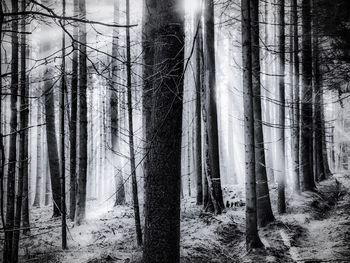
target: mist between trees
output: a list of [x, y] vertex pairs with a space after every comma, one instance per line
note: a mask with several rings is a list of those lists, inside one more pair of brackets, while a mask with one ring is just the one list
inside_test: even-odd
[[[1, 0], [0, 21], [1, 26], [0, 185], [1, 230], [0, 240], [3, 262], [219, 262], [292, 262], [322, 259], [341, 260], [349, 254], [337, 259], [332, 253], [311, 255], [293, 245], [298, 242], [307, 247], [311, 238], [308, 230], [318, 227], [315, 215], [324, 215], [319, 231], [326, 233], [327, 220], [344, 221], [350, 219], [345, 208], [334, 208], [347, 200], [349, 183], [349, 92], [350, 4], [345, 0], [244, 0], [238, 1], [186, 0]], [[323, 236], [314, 245], [316, 250], [320, 248]], [[339, 250], [346, 253], [345, 238]], [[274, 242], [284, 243], [284, 247], [274, 246]], [[247, 251], [242, 260], [241, 249]]]

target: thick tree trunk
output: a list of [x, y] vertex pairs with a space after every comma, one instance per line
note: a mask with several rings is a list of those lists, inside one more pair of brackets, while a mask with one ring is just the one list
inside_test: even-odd
[[[24, 199], [24, 179], [26, 176], [27, 186], [28, 187], [28, 130], [26, 129], [28, 125], [28, 110], [29, 112], [28, 98], [27, 98], [29, 94], [27, 85], [26, 74], [26, 35], [22, 33], [21, 38], [21, 45], [20, 49], [21, 59], [20, 82], [20, 112], [19, 114], [20, 118], [20, 122], [19, 127], [21, 131], [19, 134], [19, 166], [17, 184], [16, 207], [14, 225], [13, 244], [12, 261], [10, 262], [17, 263], [18, 261], [18, 256], [20, 233], [21, 222], [22, 206]], [[26, 29], [26, 24], [25, 17], [22, 17], [21, 22], [21, 29], [24, 33]], [[25, 12], [26, 1], [22, 0], [21, 5], [21, 10]], [[26, 189], [26, 195], [28, 193], [28, 189]], [[26, 196], [28, 199], [28, 195]]]
[[279, 164], [278, 187], [278, 212], [281, 214], [286, 212], [285, 195], [285, 180], [287, 171], [285, 165], [285, 122], [286, 117], [285, 110], [286, 106], [285, 99], [285, 19], [285, 0], [279, 0], [277, 4], [278, 10], [278, 58], [278, 62], [279, 96], [279, 125], [278, 129], [279, 133], [278, 140], [278, 153], [280, 157]]
[[[313, 25], [313, 53], [314, 87], [314, 140], [315, 146], [314, 150], [315, 154], [315, 178], [320, 181], [327, 179], [331, 174], [329, 167], [328, 159], [327, 154], [325, 122], [324, 115], [323, 95], [322, 84], [322, 74], [320, 66], [320, 54], [319, 45], [320, 45], [318, 36], [319, 32], [319, 24], [316, 12], [312, 17]], [[313, 0], [313, 7], [317, 3]]]
[[[8, 157], [7, 180], [7, 202], [6, 217], [4, 250], [4, 254], [3, 258], [4, 262], [11, 262], [12, 252], [13, 236], [15, 205], [15, 178], [16, 174], [17, 158], [17, 151], [16, 147], [17, 135], [17, 97], [19, 80], [18, 79], [18, 53], [19, 49], [18, 30], [18, 20], [17, 16], [13, 16], [12, 25], [12, 30], [13, 32], [11, 36], [12, 53], [11, 70], [11, 100], [10, 105], [11, 109], [10, 126], [10, 131], [11, 133], [9, 141], [9, 153]], [[18, 11], [18, 0], [12, 0], [12, 12], [17, 13]]]
[[[76, 206], [77, 178], [77, 120], [78, 98], [78, 58], [79, 52], [77, 43], [73, 43], [74, 50], [73, 52], [72, 69], [71, 92], [71, 98], [70, 131], [69, 135], [70, 141], [70, 205], [69, 216], [70, 220], [74, 221], [75, 215]], [[78, 39], [79, 30], [77, 25], [74, 25], [73, 30], [73, 36], [75, 40], [79, 40]], [[78, 16], [78, 0], [74, 0], [74, 12], [75, 16]]]
[[257, 5], [259, 1], [245, 0], [241, 0], [242, 24], [242, 52], [243, 74], [243, 94], [244, 116], [245, 147], [245, 156], [246, 202], [246, 247], [248, 251], [254, 248], [262, 247], [263, 246], [258, 235], [257, 224], [257, 207], [256, 184], [255, 153], [254, 122], [252, 76], [252, 53], [251, 30], [251, 22], [250, 11], [251, 5]]
[[262, 227], [266, 226], [270, 222], [274, 221], [274, 217], [272, 211], [266, 169], [265, 151], [264, 142], [262, 120], [261, 92], [260, 71], [260, 62], [259, 29], [259, 5], [256, 0], [252, 0], [250, 9], [251, 21], [252, 61], [252, 86], [253, 92], [254, 126], [255, 148], [255, 168], [257, 187], [256, 185], [257, 197], [257, 205], [258, 225]]
[[196, 179], [197, 193], [196, 197], [197, 201], [197, 205], [203, 205], [203, 184], [202, 179], [203, 181], [202, 156], [202, 138], [201, 107], [201, 95], [203, 75], [203, 38], [202, 21], [201, 17], [202, 15], [202, 11], [199, 11], [197, 15], [197, 25], [196, 54], [196, 86], [195, 109], [195, 151]]
[[[138, 246], [142, 246], [142, 235], [140, 217], [139, 207], [138, 192], [136, 171], [135, 156], [134, 143], [133, 120], [132, 98], [131, 67], [131, 57], [130, 34], [130, 27], [126, 27], [126, 36], [127, 58], [126, 64], [127, 68], [127, 84], [128, 116], [129, 140], [130, 162], [130, 166], [132, 178], [133, 203], [134, 208], [135, 224], [136, 229], [137, 241]], [[126, 0], [126, 25], [130, 25], [130, 0]]]
[[[86, 40], [87, 42], [86, 23], [80, 23], [79, 28], [79, 40], [80, 44], [79, 63], [79, 127], [79, 170], [77, 200], [76, 212], [75, 219], [77, 224], [79, 225], [85, 220], [86, 208], [86, 192], [87, 170], [87, 103], [86, 97], [87, 95], [87, 75]], [[79, 0], [79, 13], [82, 19], [86, 19], [86, 4], [85, 0]]]
[[[143, 252], [143, 263], [156, 262], [178, 263], [180, 259], [180, 195], [181, 161], [182, 113], [184, 54], [184, 33], [183, 18], [177, 1], [148, 1], [149, 9], [144, 10], [147, 17], [151, 16], [158, 24], [150, 24], [153, 34], [147, 34], [144, 41], [155, 41], [154, 60], [152, 64], [154, 75], [145, 76], [153, 85], [152, 105], [146, 107], [152, 106], [151, 119], [151, 125], [147, 125], [146, 135], [153, 135], [147, 158], [147, 167], [145, 177], [145, 236]], [[155, 39], [148, 38], [154, 34]], [[148, 26], [146, 23], [146, 32]]]
[[293, 78], [293, 119], [292, 142], [292, 149], [293, 171], [293, 189], [296, 193], [300, 192], [300, 139], [300, 84], [299, 77], [300, 73], [299, 58], [299, 40], [298, 9], [298, 0], [292, 0], [291, 3], [292, 12], [292, 16], [293, 34], [293, 64], [292, 66], [294, 70]]
[[300, 145], [301, 151], [300, 160], [302, 180], [302, 191], [311, 191], [316, 189], [313, 172], [313, 121], [312, 98], [312, 52], [311, 29], [311, 0], [303, 0], [302, 3], [302, 83], [301, 108], [301, 140]]
[[221, 185], [220, 170], [218, 127], [217, 114], [216, 95], [215, 60], [215, 40], [214, 17], [214, 4], [213, 0], [205, 0], [204, 11], [204, 59], [205, 63], [204, 88], [204, 92], [202, 93], [203, 99], [203, 120], [205, 124], [205, 141], [207, 145], [206, 148], [206, 170], [209, 193], [208, 203], [204, 204], [206, 211], [214, 212], [216, 214], [221, 214], [224, 207]]
[[[119, 36], [119, 31], [116, 27], [113, 31], [112, 52], [112, 59], [111, 63], [112, 73], [111, 96], [110, 98], [111, 120], [111, 130], [112, 150], [115, 157], [116, 163], [114, 171], [116, 179], [116, 194], [115, 205], [121, 205], [125, 204], [125, 192], [123, 176], [121, 166], [121, 161], [117, 154], [120, 152], [120, 131], [118, 123], [119, 114], [118, 110], [119, 106], [118, 97], [118, 92], [119, 84], [118, 86], [119, 76], [119, 64], [117, 59], [119, 46], [118, 40]], [[120, 13], [119, 8], [119, 0], [114, 0], [114, 23], [117, 24], [119, 23], [119, 19]]]
[[45, 84], [44, 82], [45, 98], [45, 104], [46, 132], [47, 142], [48, 158], [50, 173], [51, 185], [53, 201], [53, 217], [57, 217], [60, 216], [61, 190], [60, 179], [60, 171], [57, 138], [56, 138], [55, 115], [55, 111], [54, 104], [55, 106], [54, 97], [54, 83], [52, 82], [53, 74], [53, 69], [47, 68], [44, 74]]

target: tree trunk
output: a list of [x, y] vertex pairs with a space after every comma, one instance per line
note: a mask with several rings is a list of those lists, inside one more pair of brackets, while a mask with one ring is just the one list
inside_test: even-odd
[[196, 179], [197, 193], [196, 197], [197, 201], [197, 205], [203, 205], [203, 184], [202, 179], [203, 181], [202, 156], [202, 134], [201, 111], [201, 95], [203, 75], [203, 38], [202, 21], [201, 17], [202, 15], [202, 11], [199, 11], [197, 15], [197, 24], [196, 55], [196, 80], [195, 78], [196, 83], [195, 110], [195, 151]]
[[[120, 152], [120, 137], [118, 121], [119, 115], [118, 109], [119, 107], [118, 96], [118, 92], [119, 84], [118, 86], [119, 76], [119, 64], [117, 59], [119, 46], [118, 40], [119, 36], [119, 31], [117, 27], [113, 30], [112, 53], [112, 59], [111, 63], [112, 73], [111, 96], [110, 98], [111, 120], [111, 129], [112, 151], [115, 157], [116, 163], [114, 171], [116, 179], [116, 194], [115, 205], [121, 205], [125, 204], [125, 192], [123, 176], [121, 166], [121, 161], [117, 154]], [[120, 13], [119, 8], [119, 0], [114, 0], [114, 23], [117, 24], [119, 23], [119, 19]]]
[[301, 140], [300, 145], [301, 151], [300, 160], [302, 180], [302, 191], [312, 191], [316, 188], [313, 173], [313, 121], [312, 98], [312, 52], [311, 29], [311, 0], [303, 0], [302, 3], [302, 82], [301, 107]]
[[[19, 164], [17, 184], [16, 204], [15, 213], [14, 225], [13, 242], [12, 261], [10, 262], [17, 263], [18, 261], [18, 255], [20, 234], [21, 220], [23, 198], [24, 188], [24, 177], [27, 177], [28, 181], [28, 130], [25, 129], [28, 125], [28, 111], [29, 109], [27, 96], [28, 96], [26, 76], [26, 38], [25, 34], [21, 34], [20, 59], [21, 57], [20, 82], [19, 84], [20, 88], [20, 104], [19, 108], [20, 110], [19, 114], [20, 118], [19, 129], [20, 127], [19, 140]], [[26, 29], [26, 21], [24, 15], [21, 20], [21, 29], [23, 33]], [[24, 11], [26, 6], [25, 0], [22, 0], [21, 5], [21, 10]]]
[[245, 160], [246, 192], [246, 247], [248, 251], [254, 248], [262, 247], [263, 246], [258, 235], [257, 224], [257, 205], [256, 186], [255, 153], [254, 126], [253, 98], [252, 79], [252, 53], [251, 30], [250, 4], [257, 5], [259, 1], [243, 0], [241, 1], [242, 19], [242, 52], [243, 74], [243, 94], [244, 116], [245, 149]]
[[[74, 49], [73, 53], [72, 68], [71, 93], [71, 108], [70, 121], [71, 119], [70, 128], [70, 182], [70, 207], [69, 216], [70, 220], [74, 221], [75, 217], [77, 188], [77, 120], [78, 98], [78, 56], [79, 52], [78, 48], [78, 44], [74, 42], [73, 45]], [[73, 30], [73, 39], [78, 40], [79, 29], [77, 25], [74, 25]], [[78, 0], [74, 0], [74, 12], [75, 16], [78, 16]]]
[[300, 73], [299, 64], [299, 38], [298, 13], [298, 0], [291, 0], [292, 8], [292, 20], [291, 24], [293, 25], [293, 51], [293, 64], [292, 66], [294, 70], [293, 78], [293, 119], [292, 142], [292, 149], [293, 171], [293, 188], [296, 193], [300, 193], [300, 159], [299, 155], [300, 151], [300, 84], [299, 77]]
[[287, 171], [285, 165], [285, 120], [286, 116], [285, 111], [286, 106], [285, 99], [285, 19], [285, 0], [279, 0], [277, 4], [278, 10], [278, 59], [278, 67], [279, 91], [279, 125], [278, 129], [279, 133], [278, 140], [278, 153], [280, 157], [279, 163], [278, 190], [278, 211], [281, 215], [286, 212], [285, 196], [285, 180]]
[[[130, 27], [126, 27], [126, 36], [127, 58], [126, 64], [127, 68], [127, 83], [128, 117], [129, 139], [130, 162], [130, 166], [132, 178], [133, 203], [134, 208], [135, 222], [137, 241], [138, 246], [142, 246], [142, 235], [140, 217], [139, 207], [138, 192], [136, 171], [135, 156], [134, 143], [133, 120], [132, 98], [131, 67], [131, 57], [130, 34]], [[126, 26], [130, 25], [130, 0], [126, 0]]]
[[255, 148], [255, 164], [257, 200], [257, 205], [258, 225], [262, 227], [266, 226], [270, 222], [274, 221], [274, 217], [272, 211], [267, 177], [266, 168], [265, 152], [262, 121], [261, 91], [260, 72], [260, 57], [259, 34], [259, 3], [252, 0], [250, 11], [251, 20], [252, 62], [252, 84], [253, 94], [254, 126]]
[[54, 104], [55, 106], [54, 97], [54, 83], [52, 82], [53, 74], [53, 68], [47, 68], [44, 74], [45, 84], [44, 82], [45, 98], [45, 104], [46, 132], [47, 140], [48, 158], [50, 173], [51, 185], [53, 201], [53, 217], [57, 217], [60, 216], [61, 193], [60, 176], [60, 170], [57, 139], [56, 137], [55, 116], [55, 111]]
[[[61, 75], [62, 73], [61, 79], [60, 102], [60, 156], [61, 186], [61, 200], [60, 204], [61, 212], [61, 227], [62, 249], [67, 249], [67, 242], [66, 221], [66, 206], [65, 175], [65, 118], [65, 100], [66, 84], [66, 80], [65, 73], [66, 69], [65, 62], [66, 64], [65, 58], [66, 54], [65, 50], [66, 46], [65, 39], [65, 33], [62, 29], [62, 61], [61, 70], [62, 68]], [[66, 13], [66, 1], [62, 0], [62, 13], [64, 17]]]
[[[21, 174], [23, 181], [22, 206], [22, 219], [23, 233], [25, 234], [29, 233], [30, 229], [29, 216], [29, 170], [29, 134], [30, 130], [26, 129], [29, 125], [30, 107], [30, 103], [28, 98], [30, 93], [29, 90], [29, 77], [26, 71], [26, 61], [29, 57], [29, 45], [28, 47], [25, 34], [22, 34], [21, 37], [21, 101], [21, 105], [22, 105], [20, 113], [21, 123], [23, 132], [20, 135], [20, 147], [23, 149], [20, 149], [21, 155], [23, 155], [20, 159], [21, 161], [19, 174]], [[25, 32], [26, 30], [26, 21], [24, 16], [22, 19], [22, 31]], [[22, 0], [22, 11], [26, 9], [27, 2], [26, 0]]]
[[[145, 15], [158, 23], [146, 24], [145, 32], [153, 28], [154, 38], [150, 38], [151, 34], [147, 34], [144, 39], [145, 43], [152, 40], [155, 45], [154, 59], [152, 63], [152, 69], [146, 73], [154, 72], [154, 75], [145, 75], [146, 79], [151, 81], [153, 88], [152, 104], [144, 107], [152, 107], [151, 118], [151, 124], [146, 126], [146, 135], [153, 135], [147, 158], [147, 167], [145, 175], [145, 237], [143, 251], [143, 263], [158, 262], [176, 263], [180, 261], [180, 191], [181, 167], [182, 108], [184, 56], [184, 19], [176, 1], [150, 1], [145, 4], [150, 8], [144, 9]], [[149, 22], [149, 18], [144, 19]]]
[[[9, 153], [8, 158], [7, 181], [7, 201], [5, 233], [4, 254], [3, 258], [4, 262], [11, 262], [12, 252], [13, 236], [15, 205], [15, 182], [17, 159], [16, 157], [17, 155], [16, 143], [17, 139], [17, 103], [18, 83], [19, 85], [18, 76], [18, 53], [19, 49], [18, 30], [18, 19], [16, 15], [13, 16], [12, 24], [11, 49], [12, 58], [11, 65], [11, 105], [10, 130], [11, 134], [9, 140]], [[12, 0], [12, 12], [17, 14], [18, 10], [18, 0]]]
[[204, 11], [204, 58], [205, 64], [204, 87], [202, 109], [203, 107], [203, 120], [205, 124], [205, 141], [207, 145], [206, 148], [206, 170], [209, 193], [208, 203], [204, 204], [206, 211], [214, 212], [216, 214], [221, 214], [224, 207], [223, 197], [221, 188], [220, 169], [218, 133], [217, 108], [216, 103], [215, 52], [215, 44], [214, 13], [214, 4], [213, 0], [205, 0]]
[[[42, 174], [42, 128], [41, 126], [37, 126], [37, 145], [36, 166], [36, 172], [35, 193], [33, 205], [33, 206], [38, 207], [40, 207], [41, 203], [41, 194]], [[38, 99], [37, 109], [37, 125], [40, 125], [42, 121], [42, 108], [41, 103], [42, 103], [40, 99]], [[38, 98], [42, 95], [39, 88], [37, 94]]]
[[[3, 123], [6, 123], [1, 119], [3, 118], [2, 109], [2, 99], [0, 99], [0, 151], [0, 156], [1, 154], [0, 163], [1, 161], [0, 170], [0, 214], [2, 226], [4, 229], [5, 227], [4, 206], [4, 177], [5, 157], [5, 150], [3, 138]], [[2, 28], [4, 20], [3, 13], [2, 5], [0, 3], [0, 37], [2, 34]], [[1, 92], [3, 87], [2, 84], [2, 78], [0, 78], [0, 90]], [[0, 61], [2, 61], [2, 53], [0, 50]], [[2, 75], [2, 67], [0, 64], [0, 75]], [[2, 38], [0, 38], [0, 46], [2, 43]]]
[[[86, 99], [87, 93], [87, 76], [86, 39], [87, 41], [86, 24], [84, 23], [80, 23], [79, 28], [79, 40], [80, 44], [79, 63], [79, 106], [79, 171], [77, 195], [77, 202], [75, 219], [77, 224], [79, 225], [85, 220], [86, 208], [86, 192], [87, 170], [87, 103]], [[79, 13], [82, 19], [86, 19], [86, 4], [85, 0], [79, 0]]]

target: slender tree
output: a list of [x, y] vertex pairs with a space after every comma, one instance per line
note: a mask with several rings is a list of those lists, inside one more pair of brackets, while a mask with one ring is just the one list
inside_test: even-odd
[[[17, 156], [16, 142], [17, 140], [17, 101], [19, 78], [18, 70], [19, 65], [18, 60], [19, 43], [18, 32], [18, 19], [17, 15], [13, 15], [12, 19], [11, 50], [12, 54], [11, 69], [11, 100], [10, 105], [11, 109], [10, 126], [10, 131], [11, 133], [9, 141], [9, 153], [8, 157], [7, 180], [7, 198], [6, 217], [5, 234], [4, 253], [3, 260], [6, 262], [12, 262], [12, 251], [13, 237], [15, 206], [15, 191]], [[12, 7], [12, 11], [14, 14], [18, 13], [18, 0], [11, 0]]]
[[126, 0], [126, 37], [127, 59], [126, 63], [127, 71], [127, 93], [128, 115], [129, 139], [130, 162], [130, 166], [132, 177], [133, 204], [134, 208], [135, 219], [135, 223], [137, 238], [137, 243], [140, 247], [142, 244], [142, 236], [140, 216], [139, 207], [137, 182], [136, 171], [135, 156], [134, 143], [133, 120], [132, 95], [132, 85], [131, 80], [132, 82], [131, 69], [131, 55], [130, 32], [130, 0]]
[[[77, 120], [78, 98], [78, 70], [79, 64], [78, 57], [79, 53], [78, 48], [78, 44], [74, 41], [73, 46], [72, 72], [71, 89], [71, 98], [70, 129], [69, 135], [70, 141], [70, 204], [69, 217], [72, 222], [75, 218], [76, 203], [77, 185]], [[73, 0], [74, 10], [74, 15], [78, 17], [79, 11], [79, 0]], [[79, 29], [75, 23], [73, 26], [73, 39], [78, 40]]]
[[[87, 89], [87, 69], [86, 44], [87, 38], [86, 23], [79, 23], [79, 40], [80, 44], [79, 51], [80, 51], [79, 56], [79, 171], [77, 195], [76, 211], [75, 220], [78, 225], [82, 223], [85, 219], [86, 209], [86, 192], [87, 170], [87, 103], [86, 99]], [[85, 0], [79, 0], [79, 13], [82, 19], [86, 19], [86, 4]]]
[[[113, 28], [112, 53], [111, 63], [112, 73], [112, 77], [110, 102], [111, 118], [111, 134], [112, 148], [113, 154], [117, 156], [118, 151], [120, 151], [120, 129], [118, 124], [119, 112], [118, 92], [119, 70], [119, 64], [117, 59], [118, 55], [119, 43], [118, 44], [119, 36], [119, 32], [118, 28]], [[123, 176], [121, 166], [121, 162], [120, 158], [116, 157], [117, 162], [114, 171], [116, 179], [116, 194], [115, 205], [123, 205], [125, 202], [125, 192]], [[114, 0], [114, 23], [118, 25], [120, 16], [119, 5], [119, 0]]]
[[[24, 14], [21, 23], [21, 28], [22, 32], [21, 39], [21, 87], [20, 85], [21, 93], [21, 103], [22, 107], [20, 107], [20, 125], [22, 126], [20, 136], [20, 168], [19, 173], [23, 178], [22, 208], [22, 219], [23, 233], [26, 234], [30, 233], [29, 208], [29, 143], [29, 131], [27, 127], [29, 126], [30, 107], [29, 96], [30, 93], [29, 78], [27, 71], [27, 60], [29, 57], [29, 47], [27, 43], [27, 37], [25, 36], [26, 28], [26, 20]], [[28, 3], [26, 0], [22, 0], [22, 10], [25, 11]]]
[[54, 75], [53, 70], [50, 65], [45, 71], [44, 76], [45, 81], [44, 85], [45, 95], [45, 108], [46, 130], [47, 145], [48, 155], [48, 159], [50, 174], [51, 187], [52, 191], [53, 203], [53, 217], [57, 217], [60, 216], [61, 193], [60, 174], [59, 158], [58, 149], [58, 145], [56, 137], [55, 116], [54, 88], [54, 84], [52, 80]]
[[201, 111], [201, 95], [203, 75], [203, 41], [202, 18], [202, 3], [203, 2], [199, 1], [200, 8], [197, 14], [196, 25], [197, 29], [196, 36], [196, 90], [195, 102], [196, 100], [195, 109], [195, 145], [195, 154], [196, 176], [197, 196], [196, 194], [197, 201], [197, 205], [203, 205], [203, 180], [202, 176], [203, 172], [202, 165], [202, 134]]
[[[66, 177], [65, 168], [65, 102], [66, 82], [65, 71], [66, 73], [65, 58], [66, 54], [65, 50], [66, 48], [65, 37], [65, 33], [62, 29], [62, 56], [61, 75], [62, 73], [61, 79], [60, 102], [60, 156], [61, 188], [61, 200], [60, 204], [61, 212], [61, 218], [62, 222], [61, 225], [62, 245], [62, 249], [67, 249], [67, 241], [66, 220], [66, 206], [65, 175]], [[66, 1], [62, 0], [62, 13], [64, 17], [66, 14]]]
[[300, 158], [302, 182], [302, 191], [311, 191], [316, 188], [314, 179], [313, 168], [313, 126], [312, 93], [312, 55], [311, 20], [311, 0], [302, 0], [302, 81], [301, 104], [301, 140], [300, 145], [301, 151]]
[[[33, 206], [38, 207], [40, 207], [41, 203], [41, 195], [42, 175], [42, 155], [41, 157], [42, 151], [42, 127], [38, 126], [37, 129], [37, 144], [36, 165], [36, 173], [35, 192]], [[37, 108], [37, 125], [41, 124], [42, 112], [41, 100], [39, 99], [38, 99]], [[39, 87], [37, 93], [38, 98], [39, 98], [41, 97], [41, 92]]]
[[278, 213], [286, 213], [285, 196], [285, 179], [286, 175], [285, 158], [285, 121], [286, 115], [285, 110], [286, 106], [285, 99], [285, 0], [278, 0], [277, 4], [278, 12], [278, 63], [278, 75], [279, 97], [279, 127], [278, 146], [278, 150], [280, 158], [279, 161], [279, 170], [280, 170], [278, 178]]
[[293, 57], [293, 65], [291, 66], [293, 69], [293, 87], [292, 85], [293, 93], [293, 119], [292, 142], [292, 148], [293, 170], [293, 188], [296, 193], [300, 193], [300, 160], [299, 156], [300, 150], [300, 84], [299, 77], [300, 73], [299, 58], [299, 36], [298, 13], [298, 0], [291, 0], [291, 11], [292, 9], [291, 23], [293, 27], [292, 34], [293, 32], [292, 42], [293, 40], [293, 47], [292, 51]]
[[[179, 1], [167, 0], [165, 1], [147, 1], [146, 6], [150, 8], [144, 8], [145, 21], [154, 21], [158, 23], [145, 24], [144, 33], [153, 28], [154, 39], [151, 34], [145, 34], [143, 40], [147, 43], [153, 41], [155, 49], [147, 54], [154, 54], [154, 60], [146, 59], [151, 62], [152, 70], [143, 73], [155, 72], [153, 75], [143, 75], [151, 82], [152, 86], [152, 104], [146, 107], [151, 107], [151, 124], [146, 126], [146, 135], [153, 135], [148, 148], [147, 165], [145, 176], [145, 231], [143, 251], [143, 262], [163, 262], [174, 263], [180, 261], [180, 197], [181, 161], [182, 113], [183, 80], [184, 62], [184, 35], [183, 14], [179, 7]], [[150, 102], [147, 98], [145, 101]]]
[[215, 46], [214, 12], [214, 4], [213, 0], [205, 0], [204, 11], [204, 50], [204, 60], [205, 70], [203, 87], [204, 85], [204, 90], [202, 94], [203, 98], [202, 108], [203, 120], [205, 124], [205, 142], [206, 176], [208, 184], [209, 194], [208, 202], [204, 204], [205, 210], [213, 212], [216, 214], [221, 214], [224, 207], [220, 175], [219, 152], [218, 125], [217, 116], [216, 93]]
[[[2, 97], [0, 94], [0, 157], [1, 155], [0, 162], [1, 162], [0, 169], [0, 212], [1, 220], [3, 227], [5, 227], [4, 208], [4, 177], [5, 157], [5, 149], [4, 145], [2, 127], [3, 127], [2, 112]], [[3, 13], [3, 8], [1, 3], [0, 5], [0, 44], [2, 44], [2, 28], [4, 20]], [[2, 78], [0, 78], [0, 92], [2, 92]], [[0, 61], [2, 61], [2, 52], [0, 52]], [[2, 68], [0, 65], [0, 75], [2, 75]]]
[[255, 152], [254, 123], [253, 100], [252, 64], [252, 49], [251, 26], [251, 5], [257, 5], [259, 1], [245, 0], [241, 0], [242, 24], [242, 47], [243, 79], [243, 94], [244, 116], [245, 146], [245, 166], [246, 188], [246, 247], [248, 251], [254, 248], [262, 247], [263, 246], [258, 235], [257, 224], [257, 206], [256, 185]]
[[252, 0], [250, 11], [251, 21], [252, 61], [252, 82], [253, 94], [254, 126], [255, 148], [255, 163], [257, 187], [256, 189], [257, 193], [257, 203], [258, 225], [262, 227], [275, 220], [272, 211], [266, 169], [265, 151], [264, 142], [262, 120], [261, 91], [260, 68], [259, 23], [259, 3], [256, 3]]

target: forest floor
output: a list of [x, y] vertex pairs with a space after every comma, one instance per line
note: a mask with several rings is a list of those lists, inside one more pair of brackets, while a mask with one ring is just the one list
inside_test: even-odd
[[[260, 236], [266, 248], [246, 253], [244, 232], [245, 216], [243, 189], [233, 186], [224, 189], [225, 201], [236, 202], [237, 206], [227, 209], [222, 215], [214, 216], [202, 212], [200, 208], [195, 205], [195, 199], [184, 199], [182, 203], [181, 228], [181, 262], [204, 262], [284, 262], [350, 262], [350, 175], [337, 175], [318, 185], [318, 192], [314, 193], [308, 192], [298, 196], [292, 195], [288, 197], [287, 214], [282, 216], [276, 216], [276, 221], [266, 227], [259, 230]], [[69, 249], [64, 251], [60, 249], [60, 219], [51, 219], [51, 211], [49, 207], [37, 208], [33, 210], [31, 235], [22, 237], [20, 254], [20, 262], [64, 262], [68, 263], [139, 262], [143, 251], [136, 246], [132, 207], [120, 206], [106, 212], [95, 210], [84, 225], [76, 226], [69, 222], [68, 243]], [[275, 199], [276, 189], [272, 189], [272, 201], [275, 208]]]

